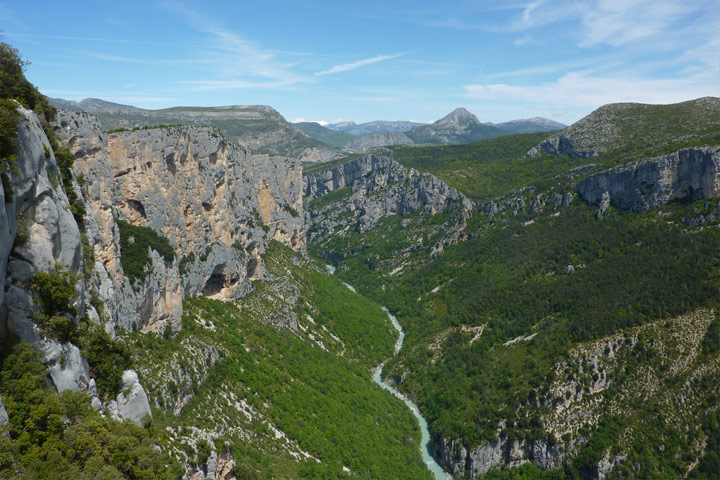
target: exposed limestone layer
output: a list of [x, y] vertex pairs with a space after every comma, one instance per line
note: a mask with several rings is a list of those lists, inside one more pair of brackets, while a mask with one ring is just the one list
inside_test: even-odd
[[[421, 209], [433, 215], [452, 207], [460, 211], [460, 224], [454, 233], [461, 232], [472, 211], [472, 203], [463, 195], [434, 176], [408, 169], [396, 162], [388, 155], [369, 154], [318, 173], [311, 173], [304, 178], [304, 194], [307, 201], [344, 188], [351, 189], [339, 208], [334, 205], [334, 210], [357, 212], [357, 231], [363, 232], [373, 228], [379, 219], [392, 215], [406, 215]], [[317, 232], [332, 231], [337, 225], [322, 212], [312, 211], [308, 221], [315, 227]], [[320, 218], [325, 218], [321, 224], [316, 223]]]
[[676, 199], [687, 198], [691, 199], [712, 198], [720, 195], [720, 147], [710, 147], [682, 149], [672, 154], [653, 158], [628, 166], [620, 167], [593, 175], [580, 182], [578, 189], [581, 197], [590, 203], [607, 208], [606, 204], [609, 196], [609, 204], [619, 208], [639, 212], [650, 210]]
[[[86, 181], [85, 191], [93, 217], [97, 220], [98, 229], [94, 244], [98, 267], [107, 271], [109, 276], [101, 295], [109, 305], [114, 327], [158, 330], [169, 324], [175, 329], [179, 328], [183, 296], [199, 294], [222, 298], [239, 298], [251, 289], [249, 280], [262, 276], [261, 254], [270, 240], [275, 239], [297, 250], [304, 248], [300, 162], [291, 159], [250, 154], [228, 143], [216, 129], [206, 127], [173, 127], [104, 134], [96, 118], [80, 112], [59, 111], [58, 120], [60, 133], [76, 156], [74, 171]], [[114, 218], [120, 218], [132, 224], [151, 228], [168, 239], [176, 254], [176, 260], [170, 265], [157, 253], [153, 253], [150, 272], [141, 285], [132, 286], [124, 275], [120, 259], [119, 232]]]
[[[101, 406], [88, 365], [77, 346], [45, 338], [33, 319], [39, 310], [30, 285], [33, 277], [37, 272], [50, 272], [57, 264], [77, 277], [73, 305], [79, 313], [94, 321], [100, 321], [99, 315], [89, 298], [99, 291], [107, 274], [104, 269], [90, 266], [91, 259], [83, 255], [83, 238], [78, 224], [70, 210], [70, 204], [61, 183], [60, 172], [48, 139], [36, 115], [31, 111], [19, 107], [21, 118], [18, 126], [17, 155], [11, 177], [13, 200], [8, 203], [4, 192], [0, 217], [4, 218], [5, 235], [0, 254], [0, 275], [8, 291], [0, 299], [0, 332], [12, 334], [35, 345], [42, 355], [42, 360], [48, 371], [48, 382], [59, 392], [67, 390], [88, 392], [97, 408]], [[120, 417], [139, 423], [142, 417], [151, 412], [146, 396], [135, 394], [143, 389], [135, 375], [133, 385], [128, 385], [130, 400], [121, 393], [111, 404], [121, 407]], [[93, 235], [99, 228], [89, 215], [85, 222], [85, 234]], [[79, 185], [73, 180], [70, 186], [79, 194]]]

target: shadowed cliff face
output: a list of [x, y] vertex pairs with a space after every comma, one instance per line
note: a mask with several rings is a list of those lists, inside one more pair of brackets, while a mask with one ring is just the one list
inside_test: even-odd
[[[240, 298], [252, 289], [249, 280], [263, 276], [261, 256], [270, 240], [274, 239], [297, 250], [304, 249], [304, 234], [302, 218], [301, 167], [298, 161], [279, 157], [251, 155], [227, 142], [217, 130], [209, 127], [173, 127], [104, 134], [96, 118], [81, 112], [60, 111], [57, 121], [59, 134], [76, 156], [74, 167], [76, 175], [84, 179], [84, 189], [91, 214], [97, 223], [93, 247], [99, 267], [107, 271], [109, 279], [101, 290], [101, 297], [108, 303], [114, 326], [129, 329], [157, 330], [169, 325], [178, 330], [182, 311], [182, 298], [189, 295], [204, 295], [219, 298]], [[132, 286], [123, 268], [120, 235], [115, 219], [121, 219], [135, 226], [147, 227], [169, 240], [176, 258], [171, 262], [154, 253], [150, 254], [151, 264], [144, 279]]]

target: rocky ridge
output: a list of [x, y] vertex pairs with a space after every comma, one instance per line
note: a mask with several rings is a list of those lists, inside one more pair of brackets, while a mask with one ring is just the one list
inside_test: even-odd
[[604, 105], [555, 135], [545, 140], [527, 152], [526, 156], [531, 157], [545, 153], [555, 155], [562, 154], [574, 157], [592, 157], [612, 151], [647, 147], [686, 141], [710, 135], [716, 135], [720, 124], [720, 97], [703, 97], [691, 101], [667, 105], [651, 105], [632, 103], [621, 103]]
[[475, 115], [471, 113], [464, 108], [460, 107], [441, 119], [429, 125], [420, 126], [404, 133], [417, 144], [425, 143], [434, 144], [455, 144], [473, 142], [509, 134], [509, 132], [490, 125], [482, 124]]
[[[342, 197], [338, 199], [340, 205], [334, 204], [330, 207], [332, 212], [321, 209], [308, 212], [307, 223], [312, 226], [311, 237], [333, 231], [340, 225], [354, 224], [357, 231], [361, 233], [372, 229], [380, 219], [392, 215], [407, 215], [421, 209], [432, 215], [451, 209], [456, 209], [459, 216], [458, 228], [449, 232], [456, 242], [473, 210], [472, 203], [462, 194], [430, 174], [422, 174], [413, 169], [407, 169], [392, 159], [390, 150], [379, 153], [368, 154], [319, 172], [311, 171], [303, 178], [303, 191], [307, 203], [333, 192], [342, 192]], [[351, 219], [340, 212], [352, 212]]]
[[707, 147], [682, 149], [670, 154], [615, 168], [589, 176], [578, 184], [578, 192], [584, 200], [601, 208], [600, 216], [607, 208], [608, 204], [621, 209], [642, 212], [656, 208], [673, 200], [686, 198], [694, 200], [704, 198], [709, 199], [720, 195], [720, 147]]

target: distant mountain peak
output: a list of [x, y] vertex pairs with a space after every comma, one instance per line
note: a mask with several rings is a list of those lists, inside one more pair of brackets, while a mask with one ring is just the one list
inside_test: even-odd
[[450, 125], [459, 126], [466, 126], [472, 124], [481, 124], [478, 118], [473, 114], [463, 107], [458, 107], [449, 114], [434, 123], [435, 125], [442, 126]]

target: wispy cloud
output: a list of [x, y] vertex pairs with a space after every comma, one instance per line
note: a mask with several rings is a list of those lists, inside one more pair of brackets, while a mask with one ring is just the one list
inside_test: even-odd
[[700, 75], [684, 78], [645, 78], [626, 76], [611, 76], [595, 75], [590, 71], [580, 71], [569, 73], [552, 82], [535, 85], [513, 85], [501, 83], [491, 84], [474, 84], [463, 86], [468, 98], [484, 101], [504, 101], [554, 105], [572, 105], [576, 107], [586, 107], [595, 108], [607, 103], [624, 102], [634, 102], [663, 104], [683, 101], [703, 96], [720, 96], [720, 87], [714, 75]]
[[354, 70], [365, 66], [399, 57], [407, 53], [399, 53], [392, 55], [380, 55], [350, 63], [343, 64], [334, 66], [327, 70], [316, 72], [314, 76], [320, 76], [340, 73]]
[[[217, 90], [251, 88], [276, 88], [312, 81], [305, 76], [296, 72], [295, 64], [281, 61], [277, 59], [278, 52], [266, 49], [250, 39], [220, 26], [216, 20], [190, 8], [181, 2], [164, 2], [163, 7], [185, 18], [190, 25], [208, 36], [207, 44], [202, 46], [202, 57], [213, 66], [206, 71], [212, 72], [213, 76], [207, 79], [179, 82], [190, 87], [194, 90]], [[298, 55], [311, 55], [311, 52], [294, 52]], [[284, 50], [283, 54], [292, 53]]]
[[57, 35], [29, 34], [8, 32], [4, 34], [9, 37], [29, 39], [40, 39], [65, 40], [91, 42], [97, 42], [123, 44], [151, 45], [160, 46], [177, 46], [176, 43], [146, 41], [119, 39], [96, 37], [73, 36]]
[[131, 63], [147, 65], [157, 65], [161, 66], [187, 64], [208, 63], [206, 60], [198, 59], [148, 59], [129, 57], [95, 52], [79, 51], [79, 54], [102, 60], [105, 60], [113, 62], [126, 63]]
[[[523, 10], [505, 27], [513, 31], [525, 31], [564, 21], [576, 22], [573, 29], [577, 44], [582, 47], [588, 47], [604, 44], [616, 47], [647, 39], [665, 37], [669, 31], [673, 31], [673, 41], [678, 30], [671, 28], [687, 21], [691, 16], [708, 9], [712, 3], [705, 0], [700, 0], [693, 2], [679, 2], [675, 0], [593, 0], [585, 2], [578, 2], [574, 0], [536, 0], [527, 4]], [[709, 16], [707, 20], [716, 23], [716, 17]]]

